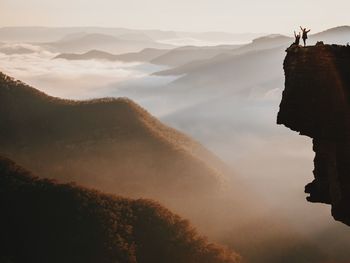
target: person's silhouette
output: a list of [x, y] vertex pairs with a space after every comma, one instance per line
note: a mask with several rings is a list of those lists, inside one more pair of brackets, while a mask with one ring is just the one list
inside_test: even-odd
[[310, 32], [310, 28], [308, 31], [306, 28], [302, 28], [300, 25], [300, 27], [302, 31], [302, 37], [304, 45], [305, 48], [306, 44], [306, 41], [308, 38], [307, 34]]
[[300, 31], [297, 35], [295, 31], [294, 31], [295, 40], [294, 45], [299, 46], [301, 35]]

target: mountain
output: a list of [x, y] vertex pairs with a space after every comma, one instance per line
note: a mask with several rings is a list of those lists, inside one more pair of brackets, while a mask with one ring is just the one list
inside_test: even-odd
[[118, 262], [129, 263], [148, 262], [193, 263], [197, 262], [220, 263], [233, 263], [239, 261], [239, 257], [234, 253], [217, 245], [208, 242], [198, 234], [189, 223], [160, 205], [154, 201], [141, 199], [135, 200], [108, 195], [71, 184], [59, 184], [50, 180], [38, 178], [26, 170], [18, 166], [10, 160], [0, 157], [0, 208], [2, 212], [0, 219], [1, 234], [0, 239], [0, 261], [13, 263], [26, 262], [30, 263], [59, 262], [99, 262], [103, 263]]
[[22, 46], [13, 46], [7, 45], [1, 46], [1, 43], [0, 46], [0, 53], [7, 54], [5, 55], [22, 54], [29, 54], [34, 52], [33, 50]]
[[[185, 74], [191, 71], [210, 64], [214, 64], [221, 60], [225, 60], [229, 57], [235, 55], [244, 55], [245, 53], [262, 51], [272, 49], [278, 50], [285, 49], [293, 43], [294, 39], [283, 35], [275, 34], [264, 36], [254, 39], [251, 43], [239, 46], [236, 48], [229, 50], [223, 50], [220, 55], [220, 52], [214, 57], [207, 59], [192, 59], [181, 65], [171, 65], [175, 68], [154, 73], [154, 75], [164, 76], [165, 75], [180, 75]], [[342, 26], [333, 28], [314, 34], [310, 35], [307, 43], [310, 45], [314, 45], [318, 41], [322, 41], [326, 43], [343, 44], [343, 45], [348, 43], [350, 38], [350, 26]]]
[[128, 53], [117, 55], [112, 54], [107, 52], [96, 50], [92, 50], [82, 54], [68, 53], [64, 53], [57, 55], [54, 59], [60, 58], [70, 60], [89, 60], [93, 59], [100, 60], [119, 61], [126, 62], [148, 62], [157, 57], [169, 51], [162, 49], [157, 49], [147, 48], [140, 51], [141, 52]]
[[[217, 100], [218, 98], [231, 97], [259, 97], [264, 96], [273, 89], [278, 88], [283, 77], [280, 65], [283, 60], [284, 48], [276, 48], [274, 49], [253, 51], [238, 55], [223, 54], [201, 62], [195, 62], [172, 69], [157, 73], [161, 75], [179, 75], [181, 76], [162, 89], [162, 93], [172, 93], [168, 100], [178, 100], [181, 104], [178, 103], [179, 108], [188, 105], [195, 105]], [[192, 98], [190, 100], [185, 98]]]
[[[261, 34], [247, 33], [239, 34], [235, 34], [223, 32], [202, 32], [198, 33], [194, 32], [181, 32], [173, 31], [151, 30], [138, 30], [122, 28], [85, 27], [2, 27], [0, 30], [0, 42], [40, 42], [49, 43], [58, 41], [69, 36], [89, 34], [99, 34], [110, 35], [124, 40], [133, 41], [150, 42], [171, 43], [171, 40], [182, 39], [191, 39], [199, 41], [203, 41], [203, 43], [212, 43], [213, 45], [221, 43], [233, 44], [235, 43], [239, 44], [248, 43], [253, 39], [258, 39], [261, 37], [265, 37]], [[341, 26], [326, 30], [326, 31], [314, 34], [310, 34], [310, 43], [315, 43], [323, 40], [327, 43], [331, 43], [346, 44], [349, 40], [349, 26]], [[291, 37], [290, 40], [294, 41]], [[279, 35], [271, 35], [275, 36]]]
[[102, 190], [131, 196], [156, 198], [170, 204], [178, 204], [177, 200], [188, 199], [188, 206], [180, 206], [190, 211], [190, 200], [198, 200], [198, 196], [211, 198], [222, 191], [226, 180], [227, 168], [217, 157], [195, 141], [183, 134], [164, 125], [139, 106], [125, 98], [114, 99], [109, 98], [86, 101], [72, 101], [51, 97], [5, 75], [0, 74], [0, 151], [40, 175], [44, 174], [64, 182], [75, 181], [83, 185], [95, 187]]
[[225, 63], [231, 60], [235, 60], [239, 62], [243, 60], [245, 56], [250, 56], [253, 54], [260, 54], [268, 51], [269, 50], [275, 50], [279, 51], [286, 48], [292, 43], [292, 39], [288, 37], [281, 35], [269, 35], [267, 36], [261, 37], [253, 40], [251, 43], [234, 48], [230, 49], [222, 50], [212, 57], [207, 59], [194, 59], [185, 64], [178, 66], [173, 67], [175, 68], [154, 73], [154, 75], [164, 76], [171, 75], [181, 75], [186, 74], [193, 71], [198, 71], [202, 68], [215, 67], [221, 63]]
[[140, 51], [145, 48], [171, 48], [171, 45], [157, 43], [151, 40], [131, 40], [114, 36], [112, 35], [97, 33], [91, 33], [87, 34], [77, 34], [54, 42], [42, 43], [39, 45], [54, 52], [66, 53], [87, 52], [91, 50], [97, 49], [105, 52], [109, 52], [118, 54], [130, 52], [136, 52]]
[[55, 59], [60, 58], [71, 60], [86, 60], [95, 59], [115, 61], [130, 62], [148, 62], [159, 65], [174, 66], [172, 67], [179, 66], [185, 64], [194, 60], [202, 60], [211, 58], [226, 51], [229, 52], [229, 51], [240, 47], [239, 45], [221, 45], [223, 46], [203, 47], [188, 46], [172, 49], [163, 49], [147, 48], [142, 50], [138, 52], [134, 52], [116, 55], [106, 52], [98, 50], [91, 50], [87, 52], [82, 54], [70, 53], [63, 53], [56, 56]]
[[[264, 36], [254, 39], [250, 44], [245, 45], [239, 49], [235, 50], [235, 54], [237, 54], [249, 51], [255, 50], [269, 49], [281, 47], [285, 47], [285, 48], [289, 46], [293, 43], [294, 39], [293, 37], [288, 37], [283, 35], [277, 34], [270, 35]], [[336, 44], [340, 44], [344, 45], [348, 43], [350, 38], [350, 26], [340, 26], [338, 27], [331, 28], [324, 31], [313, 34], [314, 33], [309, 34], [309, 38], [307, 42], [308, 45], [315, 45], [318, 41], [322, 41], [326, 43]]]
[[155, 41], [150, 37], [145, 34], [146, 33], [140, 32], [129, 32], [131, 33], [126, 33], [118, 35], [118, 38], [126, 40], [141, 41], [145, 41], [150, 42]]
[[[258, 40], [251, 44], [232, 50], [227, 50], [209, 59], [195, 60], [184, 65], [153, 73], [153, 75], [160, 76], [174, 76], [178, 78], [156, 91], [164, 97], [162, 101], [166, 101], [167, 105], [175, 105], [173, 111], [167, 113], [179, 120], [178, 116], [183, 115], [185, 119], [189, 116], [199, 115], [209, 107], [216, 108], [222, 108], [219, 100], [224, 100], [224, 105], [229, 105], [236, 102], [237, 99], [248, 98], [262, 98], [271, 96], [280, 89], [280, 87], [283, 82], [283, 71], [280, 66], [283, 62], [285, 48], [289, 46], [283, 37], [270, 37]], [[222, 112], [225, 116], [232, 110], [232, 106]], [[189, 114], [185, 114], [185, 109], [188, 109]], [[195, 118], [200, 119], [201, 115]], [[175, 122], [168, 122], [173, 125]], [[231, 103], [226, 102], [231, 99]], [[179, 110], [179, 114], [175, 113]]]
[[192, 46], [188, 46], [176, 48], [169, 51], [168, 52], [153, 59], [151, 62], [155, 64], [165, 65], [174, 67], [179, 66], [186, 64], [195, 60], [202, 60], [211, 58], [217, 55], [240, 47], [239, 45], [223, 45], [219, 46], [200, 47]]
[[236, 43], [247, 43], [251, 41], [253, 39], [259, 37], [264, 34], [250, 33], [238, 33], [218, 32], [213, 31], [211, 32], [198, 32], [200, 33], [195, 32], [191, 33], [183, 32], [178, 32], [177, 35], [181, 37], [189, 37], [202, 40], [205, 41], [213, 42]]
[[150, 48], [146, 48], [139, 52], [129, 53], [117, 55], [117, 60], [125, 62], [151, 62], [151, 61], [159, 56], [161, 56], [169, 51], [169, 49], [160, 49]]
[[113, 61], [117, 60], [115, 55], [112, 54], [107, 52], [96, 50], [92, 50], [82, 54], [70, 53], [63, 53], [58, 55], [54, 57], [54, 59], [58, 59], [75, 60], [89, 60], [93, 59], [98, 60], [106, 60]]
[[334, 27], [318, 33], [310, 35], [310, 39], [309, 40], [310, 44], [316, 44], [317, 41], [323, 41], [324, 43], [331, 44], [336, 44], [345, 45], [350, 42], [350, 26], [341, 26], [337, 27]]
[[0, 30], [0, 40], [6, 42], [53, 42], [58, 41], [62, 39], [68, 39], [75, 36], [89, 34], [102, 34], [111, 35], [126, 40], [140, 40], [144, 41], [155, 40], [159, 38], [166, 38], [174, 36], [174, 34], [169, 35], [169, 32], [155, 30], [151, 31], [136, 30], [123, 28], [114, 28], [92, 27], [2, 27]]
[[139, 30], [123, 28], [86, 27], [2, 27], [0, 30], [0, 41], [9, 42], [54, 42], [66, 37], [78, 34], [106, 34], [128, 40], [155, 41], [164, 42], [175, 39], [189, 38], [203, 41], [209, 43], [245, 43], [262, 34], [247, 33], [239, 34], [235, 34], [223, 32], [204, 32], [200, 33], [192, 32], [165, 31], [161, 30]]
[[250, 43], [241, 47], [240, 49], [235, 50], [235, 54], [240, 54], [251, 51], [257, 51], [266, 49], [270, 49], [284, 47], [288, 47], [294, 40], [293, 38], [286, 36], [278, 34], [270, 34], [272, 35], [268, 35], [260, 37], [255, 39]]
[[73, 30], [66, 28], [59, 28], [37, 27], [2, 27], [0, 30], [0, 40], [4, 42], [41, 42], [56, 41], [68, 34], [72, 33], [78, 30]]

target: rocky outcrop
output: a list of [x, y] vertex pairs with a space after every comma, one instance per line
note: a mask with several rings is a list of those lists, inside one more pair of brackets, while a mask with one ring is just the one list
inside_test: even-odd
[[320, 202], [332, 205], [332, 215], [336, 219], [350, 226], [350, 102], [350, 46], [324, 45], [320, 42], [315, 46], [303, 48], [294, 46], [287, 49], [287, 55], [284, 62], [285, 78], [285, 87], [277, 119], [277, 124], [283, 124], [291, 129], [309, 137], [313, 138], [313, 149], [315, 153], [314, 166], [314, 180], [305, 187], [305, 192], [309, 194], [307, 200], [311, 202]]

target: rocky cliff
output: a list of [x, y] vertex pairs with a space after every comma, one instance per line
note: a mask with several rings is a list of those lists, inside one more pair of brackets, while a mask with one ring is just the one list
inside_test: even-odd
[[307, 200], [311, 202], [320, 202], [332, 205], [332, 215], [336, 219], [350, 226], [350, 96], [350, 46], [325, 45], [319, 43], [315, 46], [303, 48], [294, 46], [287, 49], [287, 55], [284, 62], [285, 80], [285, 87], [277, 119], [277, 124], [283, 124], [289, 128], [313, 139], [313, 149], [315, 153], [314, 166], [314, 180], [305, 187], [305, 192], [309, 194]]

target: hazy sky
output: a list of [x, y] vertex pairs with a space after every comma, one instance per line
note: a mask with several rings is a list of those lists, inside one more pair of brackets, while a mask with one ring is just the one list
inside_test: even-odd
[[154, 29], [200, 31], [212, 31], [288, 33], [301, 24], [312, 28], [313, 32], [323, 30], [330, 27], [350, 24], [350, 0], [344, 0], [248, 0], [135, 0], [0, 0], [0, 26], [21, 26], [25, 25], [46, 26], [93, 26], [124, 27], [140, 29]]

